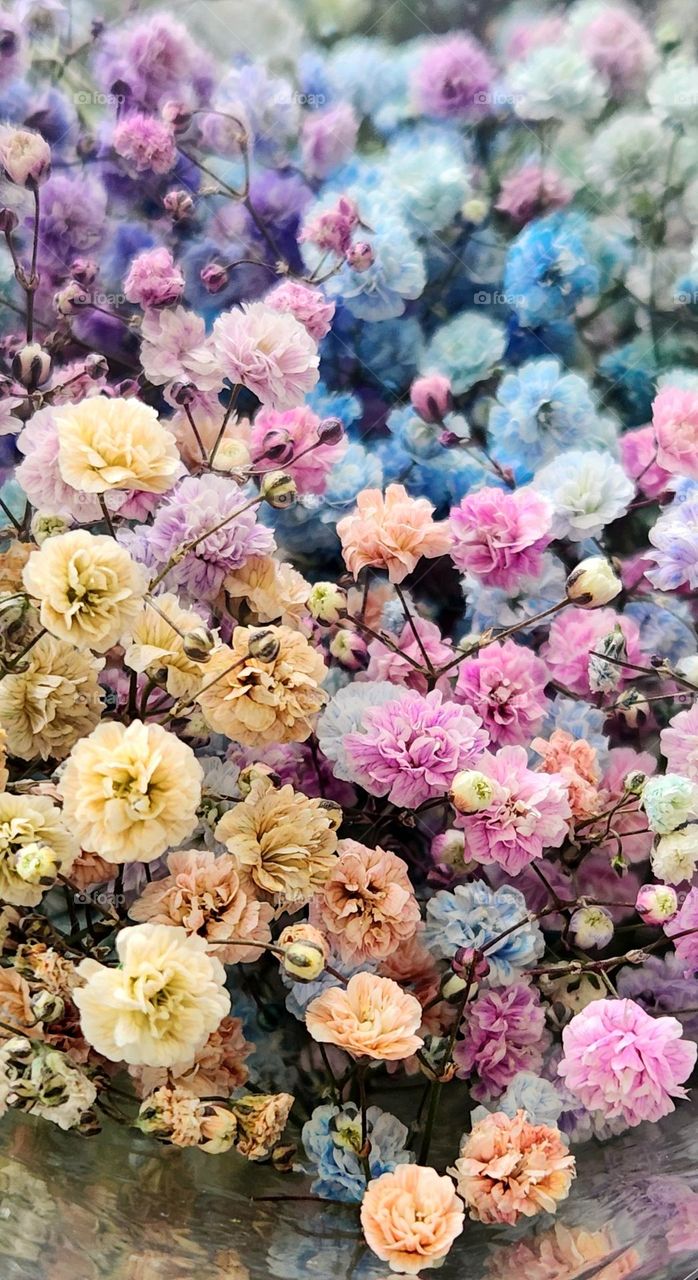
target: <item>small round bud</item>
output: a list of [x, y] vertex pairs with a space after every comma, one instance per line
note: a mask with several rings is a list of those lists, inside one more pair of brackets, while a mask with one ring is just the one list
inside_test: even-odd
[[476, 225], [481, 224], [487, 216], [489, 211], [489, 206], [486, 200], [477, 196], [471, 198], [464, 202], [461, 211], [463, 217], [466, 221]]
[[20, 348], [15, 355], [12, 362], [12, 374], [28, 391], [32, 391], [43, 385], [50, 377], [52, 369], [52, 363], [50, 355], [37, 343], [30, 343]]
[[410, 400], [413, 407], [421, 419], [426, 423], [433, 425], [440, 424], [448, 413], [452, 410], [453, 402], [451, 384], [448, 378], [438, 373], [415, 379], [410, 388]]
[[361, 273], [367, 270], [373, 265], [375, 258], [374, 251], [371, 245], [368, 241], [359, 241], [350, 245], [346, 252], [345, 258], [348, 265], [354, 270]]
[[31, 532], [36, 543], [40, 546], [50, 537], [65, 533], [69, 527], [67, 521], [61, 516], [44, 513], [36, 511], [31, 522]]
[[308, 610], [315, 621], [327, 626], [336, 624], [346, 614], [347, 606], [347, 592], [333, 582], [319, 582], [312, 587], [307, 602]]
[[317, 434], [319, 442], [325, 445], [335, 445], [340, 443], [344, 438], [344, 427], [342, 422], [337, 418], [328, 418], [321, 421], [318, 428]]
[[487, 976], [490, 970], [490, 965], [486, 955], [477, 948], [469, 947], [461, 947], [456, 952], [451, 963], [451, 967], [456, 974], [467, 977], [469, 975], [475, 980], [479, 980]]
[[611, 941], [614, 931], [613, 919], [604, 907], [587, 905], [579, 908], [573, 915], [571, 921], [571, 927], [577, 943], [582, 949], [595, 948], [603, 948]]
[[297, 981], [315, 981], [323, 971], [325, 966], [325, 957], [322, 950], [315, 943], [298, 941], [285, 949], [282, 961], [284, 970]]
[[36, 1020], [46, 1024], [58, 1021], [65, 1015], [65, 1002], [60, 996], [44, 989], [37, 992], [31, 997], [31, 1008]]
[[274, 471], [268, 473], [261, 478], [260, 493], [263, 499], [271, 506], [276, 509], [284, 509], [293, 505], [296, 501], [297, 489], [294, 479], [289, 475], [281, 471]]
[[197, 390], [193, 383], [182, 381], [174, 381], [169, 388], [169, 397], [174, 404], [180, 407], [190, 406], [196, 400], [197, 394]]
[[601, 556], [584, 558], [570, 573], [566, 582], [566, 591], [567, 599], [578, 607], [587, 608], [595, 608], [605, 606], [622, 591], [622, 583], [610, 561]]
[[369, 656], [366, 641], [355, 632], [343, 629], [335, 634], [330, 642], [329, 649], [332, 656], [346, 669], [352, 671], [365, 669], [369, 662]]
[[77, 257], [71, 264], [69, 269], [71, 277], [76, 281], [84, 285], [88, 285], [93, 283], [97, 277], [99, 269], [95, 261], [87, 258]]
[[166, 194], [163, 200], [163, 205], [167, 213], [172, 217], [174, 221], [181, 221], [189, 217], [194, 211], [194, 202], [190, 194], [183, 190], [174, 190]]
[[29, 1064], [33, 1059], [36, 1051], [35, 1047], [30, 1038], [18, 1035], [9, 1039], [4, 1042], [4, 1049], [12, 1064], [16, 1068], [22, 1068]]
[[6, 207], [0, 207], [0, 234], [9, 235], [18, 227], [18, 219], [16, 214], [10, 209]]
[[84, 363], [85, 372], [92, 380], [96, 381], [106, 376], [109, 371], [109, 366], [106, 357], [98, 353], [91, 353], [86, 356]]
[[238, 791], [243, 798], [247, 797], [251, 792], [255, 783], [269, 781], [273, 786], [280, 785], [280, 780], [269, 765], [259, 761], [242, 769], [238, 775], [237, 784]]
[[636, 897], [636, 910], [642, 917], [645, 923], [652, 925], [663, 925], [674, 917], [678, 910], [678, 896], [676, 891], [673, 887], [666, 885], [649, 884], [641, 887]]
[[202, 626], [193, 629], [185, 634], [182, 644], [185, 655], [194, 662], [205, 663], [209, 660], [211, 653], [216, 646], [216, 638], [208, 628]]
[[638, 796], [641, 795], [647, 780], [647, 775], [638, 769], [627, 774], [623, 780], [623, 788], [624, 792]]
[[448, 1001], [458, 1001], [461, 997], [467, 985], [467, 980], [464, 976], [457, 974], [452, 970], [447, 970], [442, 979], [440, 986], [440, 994], [442, 998]]
[[249, 657], [267, 663], [274, 663], [280, 651], [280, 640], [274, 628], [259, 628], [251, 631], [248, 643], [248, 651]]
[[175, 133], [183, 133], [189, 128], [192, 118], [192, 113], [184, 103], [175, 101], [167, 101], [161, 109], [161, 115], [164, 122], [170, 125]]
[[338, 830], [342, 823], [344, 815], [342, 808], [337, 802], [324, 798], [320, 800], [318, 808], [328, 817], [332, 830]]
[[215, 263], [209, 263], [200, 271], [200, 278], [202, 283], [209, 294], [214, 295], [220, 292], [228, 285], [230, 277], [228, 270], [223, 266]]
[[465, 839], [464, 832], [456, 828], [450, 828], [434, 837], [431, 844], [431, 855], [435, 863], [447, 866], [454, 869], [463, 870], [465, 862]]
[[66, 316], [73, 315], [89, 302], [89, 297], [83, 285], [73, 279], [54, 295], [54, 305], [59, 315]]
[[293, 442], [289, 434], [285, 429], [273, 428], [265, 433], [262, 443], [262, 452], [261, 457], [282, 465], [288, 463], [293, 456], [294, 450]]
[[495, 787], [492, 781], [482, 772], [475, 770], [463, 770], [454, 777], [450, 792], [450, 800], [459, 813], [472, 814], [487, 808], [491, 803], [495, 793]]
[[634, 729], [645, 723], [650, 713], [650, 707], [644, 695], [635, 687], [631, 687], [622, 691], [616, 699], [613, 710], [615, 715], [629, 728]]

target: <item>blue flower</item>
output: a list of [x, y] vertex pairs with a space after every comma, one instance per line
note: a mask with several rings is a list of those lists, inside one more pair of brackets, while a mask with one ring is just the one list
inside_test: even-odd
[[383, 481], [381, 461], [359, 443], [351, 443], [338, 463], [333, 468], [329, 476], [320, 518], [322, 522], [334, 524], [354, 506], [358, 493], [365, 488], [381, 488]]
[[357, 325], [353, 340], [356, 356], [360, 364], [360, 373], [362, 377], [392, 394], [405, 391], [415, 376], [423, 356], [424, 344], [422, 329], [416, 317], [410, 316], [397, 319]]
[[[360, 1203], [365, 1190], [364, 1170], [358, 1153], [362, 1144], [361, 1113], [353, 1103], [340, 1107], [330, 1104], [318, 1106], [303, 1127], [301, 1140], [315, 1175], [311, 1190], [322, 1198]], [[367, 1109], [367, 1130], [370, 1143], [369, 1165], [372, 1179], [411, 1161], [412, 1156], [405, 1148], [409, 1131], [396, 1117], [373, 1106]]]
[[382, 179], [388, 190], [396, 190], [399, 194], [403, 213], [418, 238], [440, 230], [453, 222], [470, 190], [470, 182], [461, 140], [455, 132], [431, 125], [424, 125], [420, 128], [398, 133], [385, 154]]
[[[362, 218], [370, 229], [362, 234], [372, 247], [374, 258], [373, 264], [363, 271], [357, 271], [346, 263], [324, 285], [327, 295], [340, 299], [356, 318], [364, 320], [386, 320], [403, 315], [407, 301], [417, 299], [423, 291], [426, 281], [424, 256], [394, 203], [381, 196], [351, 187], [347, 195], [357, 200]], [[318, 251], [313, 245], [304, 245], [305, 258], [311, 269], [318, 265]], [[311, 216], [325, 205], [325, 200], [311, 210]]]
[[[481, 948], [513, 925], [527, 920], [528, 910], [523, 893], [511, 886], [506, 885], [494, 890], [483, 882], [475, 881], [468, 884], [457, 885], [452, 892], [441, 890], [427, 904], [426, 935], [428, 945], [438, 959], [450, 959], [460, 947]], [[489, 980], [495, 985], [507, 985], [516, 980], [521, 969], [533, 963], [543, 954], [544, 942], [540, 927], [535, 923], [523, 923], [521, 927], [506, 935], [487, 952], [490, 967]]]
[[664, 591], [674, 591], [686, 582], [692, 589], [698, 587], [698, 499], [691, 494], [682, 501], [674, 501], [649, 532], [649, 540], [654, 549], [648, 552], [648, 557], [655, 562], [655, 568], [647, 569], [646, 576], [653, 585]]
[[322, 419], [333, 417], [339, 419], [347, 430], [351, 427], [361, 418], [362, 410], [361, 403], [355, 395], [347, 391], [336, 391], [329, 388], [324, 382], [320, 381], [312, 391], [306, 395], [306, 404]]
[[320, 748], [332, 765], [335, 776], [346, 781], [355, 779], [350, 759], [344, 747], [344, 739], [346, 735], [362, 728], [365, 713], [369, 708], [379, 706], [400, 696], [400, 690], [388, 681], [374, 681], [369, 683], [352, 683], [339, 690], [331, 699], [319, 717], [317, 725], [317, 735]]
[[463, 578], [463, 588], [466, 598], [465, 623], [468, 630], [479, 634], [491, 627], [511, 626], [533, 616], [561, 599], [564, 594], [566, 572], [558, 559], [551, 554], [547, 554], [544, 558], [542, 571], [535, 580], [531, 579], [522, 581], [515, 596], [501, 588], [487, 587], [469, 574]]
[[514, 1076], [504, 1094], [489, 1108], [482, 1106], [475, 1109], [471, 1117], [472, 1124], [485, 1117], [492, 1109], [512, 1117], [520, 1110], [524, 1110], [533, 1124], [555, 1125], [563, 1109], [562, 1096], [554, 1084], [529, 1071], [520, 1071]]
[[628, 344], [606, 354], [600, 359], [598, 367], [600, 373], [609, 383], [613, 398], [625, 415], [626, 423], [629, 427], [642, 426], [650, 420], [652, 415], [652, 403], [655, 393], [656, 369], [650, 341], [646, 336], [640, 336]]
[[584, 217], [561, 211], [529, 223], [510, 246], [505, 267], [503, 288], [506, 299], [521, 324], [533, 327], [572, 314], [581, 300], [598, 294], [600, 279], [599, 268], [592, 258], [587, 245], [588, 225]]
[[504, 325], [477, 311], [464, 311], [437, 329], [430, 342], [423, 363], [424, 372], [439, 372], [450, 378], [454, 393], [458, 395], [467, 391], [477, 383], [489, 377], [503, 356], [506, 344], [506, 337]]
[[[660, 654], [674, 666], [681, 658], [693, 655], [696, 649], [695, 635], [688, 602], [676, 596], [659, 597], [657, 601], [650, 600], [632, 601], [623, 612], [634, 619], [640, 628], [640, 646], [645, 654]], [[668, 608], [660, 602], [665, 599]]]

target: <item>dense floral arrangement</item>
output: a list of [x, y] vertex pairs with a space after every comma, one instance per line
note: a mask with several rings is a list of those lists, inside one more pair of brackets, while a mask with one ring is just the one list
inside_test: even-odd
[[[312, 1177], [313, 1196], [358, 1204], [366, 1244], [391, 1270], [410, 1275], [441, 1263], [469, 1219], [504, 1224], [555, 1211], [573, 1184], [576, 1143], [665, 1117], [687, 1093], [698, 1032], [698, 646], [694, 621], [698, 568], [698, 259], [692, 237], [698, 211], [698, 65], [670, 23], [652, 32], [629, 7], [581, 2], [492, 22], [488, 49], [466, 30], [389, 45], [377, 37], [318, 38], [287, 66], [236, 57], [224, 64], [164, 11], [74, 29], [61, 3], [19, 5], [3, 13], [0, 64], [2, 286], [0, 672], [0, 1104], [89, 1135], [106, 1115], [172, 1145], [239, 1155]], [[429, 1163], [445, 1091], [457, 1090], [463, 1119], [447, 1170]], [[405, 1116], [401, 1076], [416, 1087], [414, 1112]]]

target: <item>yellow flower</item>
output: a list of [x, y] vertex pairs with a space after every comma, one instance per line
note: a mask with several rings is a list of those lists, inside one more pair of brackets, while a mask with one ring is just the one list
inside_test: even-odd
[[85, 849], [95, 852], [110, 863], [153, 860], [191, 834], [197, 823], [196, 811], [201, 799], [202, 769], [189, 746], [158, 725], [134, 721], [127, 728], [116, 722], [104, 722], [74, 747], [63, 772], [60, 788], [64, 801], [65, 821]]
[[62, 407], [56, 415], [59, 450], [58, 458], [60, 473], [65, 483], [82, 492], [101, 493], [117, 488], [161, 493], [171, 488], [180, 467], [180, 460], [173, 435], [159, 421], [156, 411], [135, 398], [109, 397], [99, 395]]
[[58, 873], [67, 874], [79, 850], [77, 843], [62, 820], [60, 811], [47, 797], [34, 795], [16, 795], [5, 792], [0, 795], [0, 900], [18, 906], [36, 906]]
[[0, 681], [0, 718], [5, 728], [10, 754], [26, 760], [39, 756], [43, 759], [63, 760], [78, 740], [93, 729], [100, 719], [103, 695], [98, 682], [98, 675], [104, 664], [104, 660], [77, 651], [74, 647], [45, 634], [32, 648], [25, 659], [26, 669], [6, 674]]
[[197, 699], [211, 728], [241, 743], [253, 746], [306, 740], [312, 731], [314, 718], [327, 698], [320, 685], [325, 673], [325, 666], [321, 656], [301, 634], [285, 626], [267, 628], [271, 637], [278, 642], [278, 653], [270, 662], [249, 655], [249, 645], [254, 633], [250, 628], [238, 627], [233, 632], [232, 647], [224, 646], [213, 656], [206, 669], [206, 681]]
[[205, 941], [177, 926], [143, 924], [121, 930], [116, 941], [119, 968], [106, 967], [91, 959], [84, 960], [77, 968], [86, 985], [74, 992], [74, 1000], [79, 1009], [82, 1031], [88, 1043], [109, 1060], [140, 1066], [168, 1067], [194, 1056], [230, 1010], [230, 997], [224, 988], [225, 971], [221, 963], [207, 953]]
[[276, 788], [266, 779], [255, 783], [249, 795], [226, 813], [218, 824], [215, 835], [233, 854], [251, 878], [261, 896], [286, 910], [300, 908], [327, 879], [334, 864], [337, 839], [331, 815], [320, 800], [294, 791], [290, 785]]
[[225, 590], [230, 597], [244, 600], [260, 622], [272, 622], [280, 619], [284, 624], [296, 625], [307, 612], [307, 603], [310, 593], [310, 586], [299, 572], [286, 562], [281, 562], [271, 556], [252, 556], [237, 570], [225, 580]]
[[103, 653], [114, 645], [136, 615], [148, 581], [147, 570], [132, 560], [128, 552], [110, 536], [94, 535], [82, 529], [47, 539], [40, 549], [30, 556], [23, 573], [24, 586], [31, 596], [39, 600], [41, 624], [53, 635], [81, 649], [90, 648]]
[[[207, 676], [204, 666], [188, 658], [183, 648], [183, 636], [205, 625], [205, 620], [195, 612], [182, 609], [176, 596], [170, 592], [157, 596], [157, 609], [144, 600], [140, 613], [130, 627], [131, 643], [124, 656], [125, 664], [138, 673], [147, 671], [150, 675], [163, 668], [167, 671], [166, 689], [173, 698], [193, 697]], [[174, 624], [169, 625], [163, 614]]]

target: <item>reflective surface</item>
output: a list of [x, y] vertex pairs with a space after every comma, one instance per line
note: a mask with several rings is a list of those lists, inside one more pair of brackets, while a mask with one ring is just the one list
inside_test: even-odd
[[[198, 1152], [161, 1148], [136, 1133], [111, 1126], [94, 1139], [82, 1139], [16, 1114], [7, 1114], [0, 1128], [0, 1275], [3, 1280], [200, 1280], [299, 1280], [316, 1276], [328, 1280], [388, 1280], [388, 1271], [360, 1244], [356, 1209], [300, 1198], [309, 1194], [309, 1185], [297, 1176], [284, 1177], [233, 1156], [211, 1157]], [[442, 1280], [616, 1280], [688, 1280], [698, 1273], [698, 1108], [685, 1107], [658, 1126], [643, 1126], [605, 1144], [593, 1142], [577, 1147], [578, 1179], [556, 1218], [537, 1219], [506, 1231], [469, 1224], [443, 1268], [434, 1274]], [[456, 1153], [437, 1152], [443, 1167]]]

